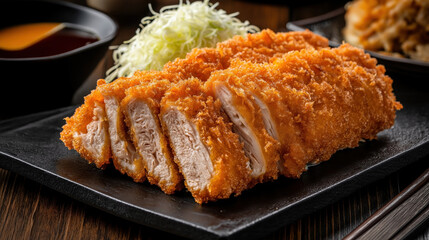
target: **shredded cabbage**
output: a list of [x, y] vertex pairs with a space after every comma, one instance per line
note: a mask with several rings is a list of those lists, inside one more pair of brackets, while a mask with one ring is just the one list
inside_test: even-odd
[[164, 64], [179, 57], [182, 58], [194, 48], [209, 47], [214, 47], [217, 43], [231, 38], [236, 35], [243, 35], [250, 33], [258, 32], [259, 30], [256, 26], [250, 25], [248, 21], [242, 22], [236, 17], [239, 13], [228, 14], [223, 10], [216, 10], [218, 3], [212, 4], [207, 0], [190, 3], [187, 0], [185, 5], [180, 1], [178, 5], [167, 6], [162, 8], [159, 13], [154, 12], [149, 3], [149, 8], [153, 16], [144, 17], [141, 21], [140, 28], [136, 30], [136, 35], [122, 44], [113, 51], [114, 66], [107, 71], [106, 81], [110, 82], [119, 77], [126, 76], [130, 76], [137, 70], [161, 70]]

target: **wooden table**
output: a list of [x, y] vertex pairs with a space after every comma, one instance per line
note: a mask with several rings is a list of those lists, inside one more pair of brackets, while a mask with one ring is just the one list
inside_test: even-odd
[[[0, 168], [0, 239], [183, 239], [173, 235], [133, 223], [111, 215], [81, 203], [30, 180], [6, 170]], [[422, 173], [429, 165], [429, 158], [427, 157], [412, 165], [360, 189], [349, 196], [331, 204], [280, 229], [275, 232], [269, 233], [262, 239], [340, 239], [350, 232], [374, 212], [384, 205]], [[333, 1], [329, 4], [323, 3], [313, 3], [309, 5], [293, 5], [292, 7], [279, 4], [275, 1], [269, 1], [265, 3], [237, 1], [221, 1], [220, 7], [230, 12], [241, 11], [240, 17], [262, 28], [270, 28], [277, 31], [285, 30], [285, 23], [291, 18], [296, 19], [319, 14], [342, 5], [344, 1]], [[118, 44], [133, 35], [141, 16], [115, 16], [120, 26], [120, 32], [114, 44]], [[111, 64], [111, 56], [109, 52], [89, 79], [83, 94], [94, 84], [96, 78]], [[420, 239], [429, 239], [429, 227], [423, 228], [416, 237]]]

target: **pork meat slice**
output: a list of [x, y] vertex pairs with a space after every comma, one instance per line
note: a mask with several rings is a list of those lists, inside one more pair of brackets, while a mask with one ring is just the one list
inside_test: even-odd
[[232, 132], [231, 124], [221, 110], [221, 103], [206, 95], [201, 86], [201, 82], [196, 79], [188, 79], [173, 85], [162, 99], [160, 117], [163, 128], [167, 135], [172, 149], [175, 155], [175, 160], [184, 178], [186, 186], [198, 204], [219, 199], [227, 198], [232, 194], [237, 195], [249, 187], [251, 170], [249, 160], [244, 153], [243, 146], [240, 142], [238, 135]]
[[126, 97], [121, 101], [122, 108], [132, 141], [141, 157], [147, 173], [147, 177], [150, 183], [157, 185], [166, 193], [170, 194], [183, 188], [183, 182], [182, 177], [176, 165], [173, 160], [173, 156], [169, 147], [167, 139], [162, 130], [158, 116], [160, 109], [159, 103], [166, 90], [170, 85], [170, 81], [164, 80], [155, 80], [146, 84], [142, 84], [131, 88], [126, 91]]
[[132, 178], [137, 182], [141, 182], [145, 180], [146, 173], [140, 156], [137, 152], [133, 144], [130, 140], [128, 134], [125, 124], [124, 119], [120, 105], [118, 101], [115, 97], [111, 96], [107, 96], [104, 100], [108, 120], [109, 124], [109, 132], [113, 162], [115, 166], [122, 174], [126, 174]]
[[[92, 91], [89, 95], [85, 97], [84, 104], [77, 108], [73, 116], [65, 118], [66, 123], [63, 127], [63, 130], [60, 135], [60, 138], [69, 149], [74, 149], [89, 162], [94, 164], [99, 168], [104, 169], [110, 162], [110, 139], [108, 131], [108, 125], [103, 98], [100, 92], [97, 89]], [[102, 80], [98, 81], [98, 85], [102, 85], [106, 83]]]
[[[221, 101], [223, 109], [229, 117], [233, 125], [233, 129], [239, 136], [244, 145], [244, 150], [250, 161], [250, 166], [252, 170], [251, 176], [258, 182], [276, 179], [278, 175], [278, 163], [280, 159], [279, 150], [279, 143], [269, 132], [276, 137], [277, 134], [268, 116], [264, 115], [259, 106], [263, 106], [260, 101], [258, 105], [252, 93], [243, 89], [235, 88], [224, 81], [217, 81], [212, 77], [207, 84], [209, 92]], [[269, 126], [267, 131], [266, 125]]]
[[[239, 96], [249, 95], [249, 92], [266, 105], [280, 143], [281, 165], [281, 174], [287, 177], [299, 178], [306, 169], [308, 163], [318, 163], [328, 160], [337, 150], [356, 147], [361, 139], [375, 139], [379, 131], [392, 127], [395, 117], [395, 111], [402, 108], [401, 104], [396, 101], [392, 91], [392, 80], [384, 74], [385, 70], [382, 66], [377, 66], [377, 62], [361, 50], [346, 44], [337, 48], [316, 50], [308, 49], [288, 53], [269, 63], [263, 63], [259, 64], [237, 60], [227, 70], [218, 71], [212, 75], [206, 85], [217, 86], [211, 81], [223, 82]], [[250, 95], [245, 99], [251, 99]]]

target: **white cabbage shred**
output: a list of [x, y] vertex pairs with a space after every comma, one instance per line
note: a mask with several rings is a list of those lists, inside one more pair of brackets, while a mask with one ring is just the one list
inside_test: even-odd
[[167, 6], [161, 9], [159, 13], [154, 12], [149, 4], [149, 8], [153, 16], [144, 17], [141, 21], [140, 28], [136, 30], [136, 35], [122, 44], [113, 51], [114, 66], [107, 71], [106, 81], [110, 82], [119, 77], [128, 77], [138, 70], [161, 70], [164, 64], [179, 57], [182, 58], [194, 48], [209, 47], [215, 47], [216, 43], [229, 39], [236, 35], [244, 35], [248, 33], [254, 33], [260, 31], [256, 26], [250, 25], [248, 21], [242, 22], [236, 17], [239, 13], [228, 14], [223, 10], [215, 10], [219, 3], [213, 4], [206, 0], [190, 3], [188, 0], [184, 5], [181, 0], [178, 5]]

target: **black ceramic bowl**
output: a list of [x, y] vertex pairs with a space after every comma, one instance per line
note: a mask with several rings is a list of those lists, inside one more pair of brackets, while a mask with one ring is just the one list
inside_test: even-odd
[[0, 100], [2, 107], [0, 114], [0, 119], [56, 108], [69, 105], [75, 92], [87, 78], [107, 52], [109, 46], [117, 33], [117, 24], [108, 16], [101, 12], [83, 6], [61, 1], [37, 0], [31, 1], [27, 0], [23, 1], [14, 0], [0, 3], [0, 28], [21, 24], [36, 22], [63, 22], [78, 25], [98, 36], [99, 40], [95, 42], [61, 54], [46, 57], [26, 58], [0, 58], [1, 89]]

